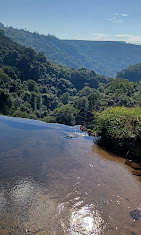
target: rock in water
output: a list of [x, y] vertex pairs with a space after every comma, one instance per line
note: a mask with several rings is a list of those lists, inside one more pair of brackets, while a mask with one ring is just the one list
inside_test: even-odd
[[71, 135], [67, 135], [68, 138], [73, 138], [75, 137]]
[[130, 216], [131, 216], [133, 220], [140, 220], [141, 218], [141, 211], [137, 210], [134, 210], [130, 212]]

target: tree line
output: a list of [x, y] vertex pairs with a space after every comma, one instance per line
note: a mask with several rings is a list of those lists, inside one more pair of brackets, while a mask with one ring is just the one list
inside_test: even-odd
[[71, 125], [80, 124], [89, 126], [93, 126], [94, 112], [97, 111], [101, 111], [105, 109], [105, 107], [120, 106], [132, 107], [136, 105], [141, 105], [141, 82], [130, 82], [124, 79], [119, 79], [107, 78], [98, 74], [92, 70], [87, 70], [83, 67], [76, 69], [72, 68], [70, 69], [65, 66], [53, 64], [52, 62], [48, 60], [44, 53], [40, 52], [36, 52], [32, 49], [18, 44], [6, 37], [3, 31], [0, 31], [0, 113], [6, 115], [23, 117], [43, 120], [47, 122], [56, 122]]

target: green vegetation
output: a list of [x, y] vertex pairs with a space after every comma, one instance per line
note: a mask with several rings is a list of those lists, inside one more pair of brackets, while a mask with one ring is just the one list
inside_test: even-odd
[[[6, 115], [17, 116], [32, 118], [37, 118], [56, 122], [56, 121], [67, 124], [75, 124], [79, 118], [81, 110], [81, 101], [79, 101], [79, 91], [82, 100], [83, 95], [89, 94], [97, 90], [100, 84], [106, 85], [111, 80], [97, 74], [93, 71], [88, 71], [84, 68], [76, 70], [61, 66], [58, 66], [50, 62], [42, 52], [37, 53], [32, 49], [23, 47], [16, 43], [15, 43], [5, 36], [3, 30], [0, 33], [0, 90], [1, 101], [0, 112]], [[69, 107], [70, 111], [74, 111], [74, 116], [72, 113], [72, 120], [67, 119], [64, 111], [65, 107]], [[64, 112], [64, 121], [60, 116]], [[88, 108], [88, 100], [86, 97], [86, 105]], [[62, 109], [62, 112], [59, 110]]]
[[[106, 75], [107, 76], [113, 76], [122, 69], [123, 69], [132, 64], [140, 63], [141, 59], [141, 45], [137, 45], [131, 44], [125, 42], [113, 41], [95, 41], [75, 40], [68, 40], [64, 41], [66, 42], [72, 46], [74, 46], [82, 53], [88, 57], [93, 61], [93, 67], [97, 73]], [[94, 68], [98, 63], [99, 67]]]
[[[44, 53], [41, 52], [37, 53], [33, 49], [22, 46], [14, 42], [5, 36], [4, 32], [0, 30], [0, 113], [2, 114], [11, 116], [38, 119], [48, 122], [55, 122], [70, 125], [80, 124], [93, 129], [93, 128], [96, 123], [96, 132], [102, 136], [100, 143], [101, 143], [109, 147], [110, 149], [129, 157], [140, 159], [141, 133], [141, 81], [135, 82], [131, 82], [125, 79], [111, 78], [106, 78], [97, 74], [92, 70], [87, 70], [83, 66], [79, 69], [68, 68], [61, 65], [56, 65], [48, 60]], [[118, 105], [120, 107], [113, 108]], [[136, 106], [137, 108], [132, 108]]]
[[97, 74], [92, 70], [87, 70], [83, 67], [76, 70], [61, 66], [58, 66], [50, 62], [42, 52], [36, 53], [33, 49], [20, 46], [19, 44], [15, 43], [5, 36], [3, 30], [0, 33], [0, 112], [5, 115], [25, 117], [43, 120], [47, 122], [57, 122], [71, 125], [80, 124], [88, 126], [92, 128], [94, 116], [92, 111], [101, 111], [110, 106], [121, 106], [132, 107], [136, 105], [141, 105], [141, 92], [140, 94], [141, 86], [141, 82], [134, 83], [124, 79], [116, 79], [106, 78]]
[[53, 63], [57, 64], [61, 64], [70, 68], [79, 68], [83, 66], [84, 66], [92, 70], [94, 66], [95, 70], [98, 66], [99, 69], [99, 65], [97, 65], [93, 66], [93, 61], [82, 53], [74, 46], [72, 46], [60, 39], [53, 35], [49, 35], [45, 36], [46, 35], [40, 35], [39, 33], [35, 32], [34, 33], [21, 29], [21, 30], [13, 28], [14, 27], [4, 27], [4, 25], [0, 23], [0, 29], [2, 29], [9, 38], [18, 43], [27, 47], [30, 47], [34, 49], [38, 52], [42, 52], [41, 51], [45, 53], [48, 59], [50, 59]]
[[131, 158], [140, 162], [141, 162], [141, 109], [140, 107], [132, 108], [119, 107], [115, 107], [113, 108], [109, 108], [100, 113], [95, 113], [95, 120], [96, 126], [95, 130], [97, 134], [101, 136], [100, 144], [107, 147], [109, 149], [124, 156], [125, 157]]
[[[129, 44], [124, 42], [96, 41], [69, 40], [61, 40], [52, 35], [41, 35], [36, 32], [32, 33], [23, 29], [19, 30], [12, 27], [6, 27], [0, 22], [0, 29], [2, 29], [9, 38], [18, 43], [27, 47], [31, 47], [37, 51], [38, 53], [42, 51], [52, 62], [57, 64], [61, 64], [68, 67], [77, 69], [85, 66], [89, 70], [94, 70], [98, 73], [107, 76], [115, 76], [117, 72], [123, 69], [132, 64], [136, 64], [141, 62], [141, 45], [137, 45]], [[131, 80], [134, 81], [139, 81], [137, 80]]]
[[134, 65], [130, 65], [128, 68], [124, 69], [120, 72], [117, 73], [117, 78], [121, 78], [128, 79], [130, 81], [136, 82], [137, 81], [141, 81], [141, 63]]

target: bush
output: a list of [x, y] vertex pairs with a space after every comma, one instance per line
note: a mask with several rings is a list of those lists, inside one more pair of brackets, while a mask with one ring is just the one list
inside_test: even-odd
[[101, 139], [99, 143], [114, 151], [123, 155], [126, 157], [134, 158], [132, 159], [136, 160], [141, 161], [141, 109], [140, 107], [132, 108], [119, 107], [116, 107], [112, 108], [108, 108], [103, 111], [104, 112], [99, 113], [95, 113], [95, 122], [96, 126], [94, 130], [97, 134], [101, 136]]

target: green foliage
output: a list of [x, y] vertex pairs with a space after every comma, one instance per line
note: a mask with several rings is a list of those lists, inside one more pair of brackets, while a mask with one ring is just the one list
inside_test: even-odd
[[116, 107], [114, 108], [109, 108], [100, 113], [95, 113], [95, 120], [96, 126], [95, 130], [101, 137], [100, 143], [105, 146], [112, 150], [116, 151], [116, 152], [121, 154], [125, 157], [130, 157], [135, 159], [136, 157], [136, 160], [141, 161], [141, 108], [138, 107], [134, 108]]
[[100, 92], [96, 91], [94, 92], [88, 96], [89, 106], [89, 108], [92, 110], [90, 111], [94, 110], [97, 110], [99, 106], [99, 104]]
[[[132, 64], [140, 63], [141, 59], [141, 46], [139, 45], [128, 44], [124, 42], [102, 41], [68, 40], [61, 40], [56, 37], [52, 35], [41, 35], [35, 32], [34, 33], [21, 29], [16, 29], [12, 27], [4, 27], [4, 25], [0, 23], [0, 28], [4, 31], [7, 36], [16, 42], [27, 47], [31, 47], [39, 53], [40, 57], [39, 62], [44, 64], [45, 60], [45, 55], [53, 62], [57, 64], [61, 64], [70, 68], [74, 68], [76, 69], [80, 68], [79, 71], [83, 71], [87, 69], [92, 70], [94, 69], [97, 73], [106, 75], [107, 76], [113, 76], [119, 71], [123, 69]], [[31, 48], [26, 48], [25, 53], [30, 58], [34, 57], [34, 52]], [[23, 57], [22, 63], [26, 67], [27, 60]], [[34, 69], [38, 76], [40, 73], [40, 69], [39, 71], [36, 66]], [[17, 58], [19, 54], [15, 53], [12, 58]], [[8, 54], [9, 60], [11, 59], [10, 54]], [[134, 79], [130, 81], [135, 81]]]
[[130, 80], [128, 81], [136, 82], [141, 81], [141, 63], [134, 65], [130, 65], [128, 68], [124, 69], [120, 72], [117, 73], [117, 78], [122, 78]]
[[0, 112], [4, 114], [8, 114], [9, 113], [9, 109], [11, 108], [12, 103], [11, 99], [10, 94], [6, 92], [1, 89], [0, 90]]
[[92, 113], [92, 111], [89, 107], [89, 102], [87, 97], [85, 96], [82, 97], [78, 97], [75, 101], [74, 107], [75, 107], [77, 111], [76, 120], [76, 124], [80, 124], [84, 126], [86, 126], [90, 128], [93, 128], [93, 122], [92, 124], [94, 117]]
[[[45, 119], [49, 121], [52, 119], [53, 121], [62, 122], [66, 124], [74, 124], [76, 121], [76, 115], [70, 115], [70, 112], [75, 113], [75, 108], [74, 107], [76, 99], [73, 97], [80, 91], [80, 96], [86, 95], [86, 96], [94, 91], [94, 88], [97, 88], [99, 83], [107, 84], [109, 80], [102, 76], [97, 75], [94, 71], [88, 71], [84, 68], [77, 70], [61, 66], [58, 66], [52, 63], [45, 57], [44, 53], [37, 53], [32, 49], [23, 47], [15, 43], [6, 37], [2, 31], [0, 35], [1, 60], [0, 73], [0, 87], [2, 90], [0, 111], [4, 114], [15, 116], [20, 116], [24, 117]], [[70, 116], [70, 120], [66, 115], [65, 110], [67, 110]], [[63, 106], [68, 104], [71, 106]], [[62, 111], [60, 109], [62, 104]], [[63, 121], [63, 114], [65, 116]], [[86, 83], [88, 87], [85, 87]]]
[[76, 112], [75, 108], [68, 104], [67, 105], [63, 105], [59, 108], [58, 108], [54, 111], [54, 115], [56, 118], [56, 122], [63, 124], [71, 125], [75, 125], [76, 124], [75, 120]]
[[87, 96], [95, 91], [95, 90], [89, 87], [90, 86], [86, 86], [81, 90], [80, 90], [78, 94], [80, 97], [85, 96]]
[[69, 102], [70, 96], [69, 92], [65, 92], [65, 94], [64, 92], [60, 98], [63, 104], [65, 105]]
[[[85, 56], [86, 56], [90, 64], [87, 64], [83, 63], [83, 67], [84, 66], [88, 69], [92, 69], [94, 68], [97, 73], [106, 75], [107, 76], [114, 76], [119, 70], [123, 69], [132, 64], [135, 64], [140, 63], [141, 59], [141, 45], [136, 45], [123, 42], [113, 41], [96, 41], [76, 40], [62, 40], [65, 42], [72, 46], [73, 46], [81, 53]], [[133, 81], [138, 81], [136, 80], [130, 80]], [[91, 66], [92, 64], [92, 67], [88, 67]], [[127, 76], [126, 79], [128, 79]]]
[[135, 94], [135, 99], [139, 106], [141, 106], [141, 90], [139, 91]]
[[124, 79], [116, 79], [106, 78], [97, 74], [92, 70], [90, 71], [83, 67], [79, 69], [69, 69], [66, 67], [56, 65], [52, 63], [45, 57], [44, 53], [36, 53], [33, 49], [20, 46], [9, 39], [2, 33], [0, 33], [1, 62], [0, 69], [0, 113], [7, 115], [25, 117], [44, 120], [48, 122], [57, 122], [70, 125], [79, 124], [93, 128], [93, 111], [101, 111], [110, 106], [123, 106], [132, 107], [136, 105], [141, 105], [141, 82], [136, 83], [132, 83]]
[[[141, 99], [140, 64], [123, 71], [119, 75], [127, 79], [118, 79], [106, 78], [97, 74], [93, 70], [89, 71], [84, 67], [77, 69], [64, 67], [61, 65], [56, 65], [49, 61], [43, 52], [36, 53], [33, 49], [20, 46], [5, 36], [3, 31], [0, 31], [0, 113], [6, 115], [43, 120], [47, 122], [56, 122], [69, 125], [81, 124], [91, 128], [95, 126], [95, 131], [102, 136], [100, 143], [119, 153], [129, 157], [136, 158], [141, 161]], [[64, 42], [49, 34], [47, 38], [43, 35], [33, 34], [23, 30], [19, 31], [12, 28], [6, 28], [8, 34], [14, 38], [19, 33], [20, 40], [27, 40], [27, 35], [29, 36], [28, 40], [31, 40], [31, 46], [36, 40], [38, 48], [41, 45], [40, 40], [45, 45], [47, 39], [51, 43], [48, 48], [51, 52], [53, 48], [55, 53], [52, 57], [55, 55], [56, 61], [62, 61], [65, 65], [65, 61], [69, 61], [70, 67], [74, 58], [76, 67], [82, 63], [86, 66], [84, 57], [77, 52], [72, 45], [70, 48], [66, 42], [64, 50]], [[84, 51], [92, 55], [89, 44], [85, 43]], [[79, 48], [81, 53], [83, 42], [75, 42]], [[113, 57], [117, 58], [110, 50], [111, 56], [110, 60], [112, 61]], [[94, 44], [100, 47], [99, 43], [96, 42], [90, 46], [95, 48]], [[127, 44], [122, 43], [122, 50]], [[130, 45], [128, 45], [133, 52], [134, 48]], [[107, 47], [105, 41], [102, 45]], [[108, 45], [114, 47], [114, 43]], [[127, 107], [133, 107], [129, 108], [122, 107], [123, 105]], [[139, 82], [130, 82], [130, 80]], [[76, 61], [75, 55], [78, 56]], [[90, 61], [87, 57], [88, 64]], [[64, 52], [61, 51], [63, 47]], [[138, 108], [132, 108], [138, 106]], [[102, 62], [104, 62], [104, 57]]]

